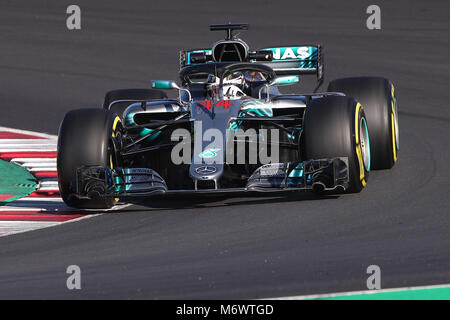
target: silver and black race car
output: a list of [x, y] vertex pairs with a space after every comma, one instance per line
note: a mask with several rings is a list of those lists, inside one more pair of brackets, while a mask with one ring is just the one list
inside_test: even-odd
[[[330, 82], [326, 92], [317, 92], [323, 81], [323, 54], [321, 45], [278, 46], [251, 51], [246, 43], [233, 35], [234, 30], [248, 29], [248, 24], [211, 25], [210, 29], [227, 31], [226, 38], [217, 42], [209, 49], [184, 50], [180, 52], [180, 81], [152, 81], [152, 89], [126, 89], [110, 91], [106, 95], [103, 108], [74, 110], [67, 113], [60, 126], [57, 161], [59, 187], [63, 200], [70, 206], [80, 208], [111, 208], [118, 200], [131, 202], [134, 197], [147, 197], [157, 194], [265, 191], [263, 192], [311, 190], [316, 193], [359, 192], [366, 186], [370, 170], [391, 168], [397, 161], [399, 143], [397, 106], [392, 83], [385, 78], [365, 77], [338, 79]], [[301, 75], [316, 75], [318, 84], [312, 93], [294, 94], [281, 94], [279, 86], [298, 84]], [[168, 98], [165, 90], [178, 90], [177, 98]]]

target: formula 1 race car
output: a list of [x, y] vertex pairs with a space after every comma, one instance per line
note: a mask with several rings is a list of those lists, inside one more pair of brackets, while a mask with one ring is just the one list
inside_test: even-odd
[[[375, 77], [344, 78], [331, 81], [326, 92], [316, 92], [323, 82], [323, 54], [321, 45], [306, 45], [273, 47], [251, 51], [246, 43], [233, 35], [233, 31], [247, 29], [249, 24], [211, 25], [210, 29], [227, 31], [226, 39], [217, 42], [209, 49], [184, 50], [180, 52], [180, 81], [152, 81], [152, 89], [126, 89], [110, 91], [106, 95], [103, 108], [74, 110], [67, 113], [59, 130], [57, 162], [59, 187], [63, 199], [67, 205], [78, 208], [110, 208], [120, 199], [125, 201], [157, 194], [201, 192], [282, 191], [311, 190], [316, 193], [360, 192], [367, 185], [370, 169], [390, 169], [397, 161], [399, 144], [397, 106], [392, 83], [386, 79]], [[311, 94], [281, 94], [278, 87], [298, 83], [301, 75], [309, 74], [317, 76], [317, 86]], [[178, 98], [168, 98], [165, 90], [178, 89]]]

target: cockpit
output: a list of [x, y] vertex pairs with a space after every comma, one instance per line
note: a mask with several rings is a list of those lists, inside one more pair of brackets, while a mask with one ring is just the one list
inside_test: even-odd
[[257, 98], [261, 87], [264, 86], [276, 77], [275, 72], [269, 67], [264, 65], [253, 63], [241, 63], [219, 62], [217, 63], [207, 63], [194, 65], [183, 68], [180, 72], [180, 77], [184, 86], [188, 89], [191, 94], [192, 99], [210, 98], [215, 99], [238, 99], [247, 96]]

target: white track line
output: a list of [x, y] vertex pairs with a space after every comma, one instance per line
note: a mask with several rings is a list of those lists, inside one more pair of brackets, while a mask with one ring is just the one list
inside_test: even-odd
[[34, 230], [39, 229], [50, 227], [60, 224], [60, 222], [39, 222], [29, 221], [31, 222], [25, 221], [3, 221], [0, 226], [0, 237], [2, 236]]
[[35, 169], [44, 168], [47, 169], [42, 171], [55, 171], [56, 169], [55, 164], [53, 163], [24, 163], [19, 165], [26, 168], [27, 169]]
[[58, 186], [58, 182], [56, 181], [39, 181], [38, 189], [36, 190], [42, 190], [46, 188], [49, 189], [57, 189], [59, 190]]
[[34, 201], [39, 202], [57, 202], [61, 203], [64, 201], [59, 197], [25, 197], [14, 201], [15, 202], [24, 202], [22, 201], [30, 202]]
[[45, 179], [40, 179], [39, 183], [41, 184], [39, 185], [56, 185], [56, 186], [58, 185], [58, 181], [57, 178], [43, 178]]
[[54, 146], [49, 146], [41, 147], [35, 146], [32, 148], [21, 147], [13, 146], [10, 148], [0, 147], [0, 152], [36, 152], [53, 151], [57, 151], [57, 147], [56, 145]]
[[57, 168], [55, 167], [33, 167], [35, 168], [27, 169], [31, 172], [50, 171], [57, 171]]
[[53, 190], [55, 190], [59, 191], [58, 184], [58, 182], [55, 182], [54, 184], [39, 182], [38, 189], [37, 187], [36, 191], [44, 191], [53, 192]]
[[25, 145], [23, 146], [43, 145], [54, 145], [58, 142], [54, 139], [22, 139], [18, 138], [20, 139], [0, 139], [0, 146], [5, 146], [16, 145], [20, 146]]
[[[35, 207], [31, 207], [27, 206], [21, 207], [12, 206], [11, 204], [13, 203], [16, 204], [16, 201], [12, 202], [0, 207], [0, 215], [2, 211], [21, 211], [19, 212], [29, 211], [31, 212], [43, 210], [45, 209]], [[5, 221], [1, 221], [2, 224]]]
[[10, 160], [11, 162], [23, 164], [28, 164], [33, 163], [45, 165], [48, 164], [55, 164], [56, 167], [56, 159], [54, 158], [14, 158]]
[[11, 162], [20, 163], [26, 163], [30, 162], [41, 163], [55, 162], [56, 164], [56, 159], [54, 158], [13, 158], [12, 157]]
[[[95, 215], [87, 215], [81, 217], [61, 222], [40, 222], [18, 221], [2, 221], [0, 224], [0, 237], [10, 236], [10, 235], [22, 233], [50, 227], [54, 227], [60, 225], [74, 222], [93, 217]], [[30, 226], [34, 226], [31, 228], [26, 228], [22, 229], [22, 228], [10, 231], [6, 231], [7, 225], [10, 222], [15, 222], [18, 228], [21, 225], [25, 226], [29, 225]], [[5, 231], [1, 231], [4, 225], [6, 226]]]
[[439, 285], [418, 286], [393, 288], [388, 289], [372, 290], [356, 291], [340, 292], [324, 294], [307, 295], [291, 296], [284, 297], [266, 298], [260, 300], [298, 300], [311, 299], [330, 298], [343, 296], [364, 295], [370, 295], [374, 294], [395, 292], [402, 291], [419, 290], [430, 289], [434, 289], [445, 288], [450, 287], [450, 284], [443, 284]]

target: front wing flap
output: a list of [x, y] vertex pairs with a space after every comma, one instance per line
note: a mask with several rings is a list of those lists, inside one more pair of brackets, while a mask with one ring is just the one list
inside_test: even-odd
[[161, 176], [155, 171], [147, 168], [119, 168], [112, 170], [108, 167], [94, 166], [84, 166], [77, 169], [76, 195], [80, 198], [110, 197], [145, 196], [167, 192], [167, 187], [165, 182]]
[[275, 189], [313, 189], [316, 191], [323, 191], [340, 189], [344, 191], [348, 189], [349, 185], [348, 158], [334, 158], [330, 159], [310, 160], [302, 162], [294, 162], [267, 164], [260, 167], [254, 172], [248, 180], [246, 188], [250, 190], [259, 191], [272, 191]]

